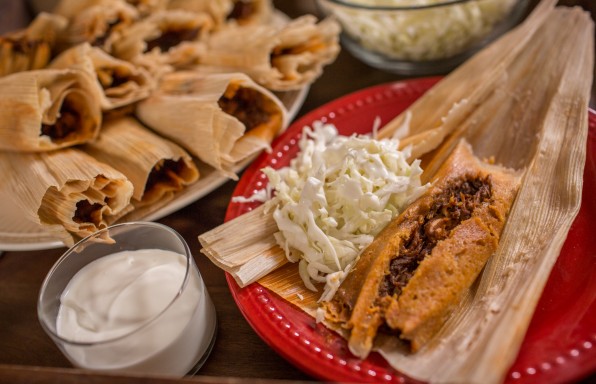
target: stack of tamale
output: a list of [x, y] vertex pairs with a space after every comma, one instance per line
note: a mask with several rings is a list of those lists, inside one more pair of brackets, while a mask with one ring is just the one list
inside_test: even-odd
[[[68, 245], [119, 220], [140, 219], [158, 210], [199, 179], [199, 166], [236, 180], [236, 172], [262, 150], [268, 150], [272, 141], [288, 124], [288, 112], [278, 96], [286, 92], [299, 92], [309, 86], [337, 56], [339, 28], [334, 20], [319, 21], [309, 15], [292, 21], [275, 12], [270, 0], [236, 1], [194, 1], [61, 0], [51, 13], [42, 13], [25, 29], [0, 36], [0, 169], [6, 181], [0, 185], [0, 195], [17, 205], [33, 226]], [[264, 39], [256, 43], [266, 49], [258, 58], [249, 51], [240, 52], [230, 41], [243, 45], [257, 41], [251, 36], [252, 27], [258, 29]], [[284, 38], [287, 34], [303, 36], [289, 42]], [[11, 218], [7, 215], [2, 218], [9, 229]], [[312, 47], [310, 40], [321, 42]]]

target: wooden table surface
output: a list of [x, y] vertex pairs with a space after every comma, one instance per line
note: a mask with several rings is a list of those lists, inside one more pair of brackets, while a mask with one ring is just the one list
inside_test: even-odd
[[[211, 355], [196, 377], [183, 381], [204, 382], [243, 382], [249, 379], [307, 381], [315, 380], [293, 366], [262, 341], [246, 321], [235, 304], [227, 285], [224, 273], [201, 255], [197, 236], [222, 223], [227, 206], [236, 183], [231, 181], [198, 201], [158, 221], [177, 230], [188, 242], [216, 308], [219, 328], [215, 345]], [[91, 374], [74, 369], [40, 327], [36, 312], [36, 300], [43, 279], [52, 265], [66, 249], [62, 248], [41, 251], [5, 252], [0, 257], [0, 382], [15, 383], [24, 382], [83, 382], [87, 383], [124, 382], [148, 382], [142, 378], [118, 379]], [[345, 94], [370, 86], [403, 79], [403, 77], [373, 69], [356, 60], [344, 50], [334, 64], [326, 68], [324, 74], [311, 88], [299, 116]], [[0, 0], [0, 33], [15, 29], [25, 24], [30, 16], [21, 0]], [[317, 12], [312, 1], [280, 1], [274, 4], [291, 17], [310, 12]], [[594, 8], [594, 0], [583, 1], [585, 6]], [[151, 379], [152, 383], [173, 382], [165, 379]]]

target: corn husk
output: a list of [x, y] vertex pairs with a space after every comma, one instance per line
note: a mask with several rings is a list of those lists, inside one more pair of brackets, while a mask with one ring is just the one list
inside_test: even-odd
[[[489, 260], [480, 278], [465, 296], [445, 325], [425, 347], [413, 355], [397, 337], [379, 337], [375, 347], [395, 369], [415, 379], [440, 383], [502, 383], [519, 349], [537, 303], [580, 205], [586, 150], [588, 104], [593, 73], [594, 26], [588, 14], [577, 8], [554, 7], [555, 1], [544, 0], [524, 23], [489, 46], [446, 77], [381, 131], [380, 136], [387, 137], [399, 131], [404, 143], [412, 145], [417, 157], [423, 157], [424, 178], [430, 180], [461, 138], [466, 138], [480, 158], [492, 158], [497, 164], [525, 171], [524, 178], [500, 241], [498, 250]], [[310, 314], [316, 316], [318, 296], [304, 289], [296, 265], [288, 263], [261, 279], [259, 283]], [[241, 215], [236, 224], [240, 228], [243, 220]], [[244, 262], [256, 263], [256, 258]]]
[[135, 7], [143, 17], [145, 17], [153, 13], [163, 10], [167, 9], [167, 6], [170, 0], [124, 0], [129, 4]]
[[64, 17], [70, 20], [74, 19], [78, 15], [88, 9], [93, 7], [98, 6], [110, 5], [119, 2], [123, 2], [120, 0], [59, 0], [51, 10], [51, 13]]
[[299, 89], [315, 81], [322, 73], [324, 67], [334, 61], [340, 51], [339, 40], [340, 26], [334, 19], [326, 19], [319, 22], [311, 15], [305, 15], [280, 26], [272, 24], [264, 25], [234, 26], [213, 33], [207, 40], [206, 50], [199, 59], [197, 69], [206, 72], [241, 72], [247, 74], [258, 83], [269, 89], [276, 91], [285, 91]]
[[42, 12], [36, 17], [26, 29], [17, 32], [6, 34], [0, 36], [0, 77], [17, 72], [40, 69], [46, 66], [50, 60], [57, 37], [60, 32], [66, 28], [67, 20], [60, 16]]
[[70, 19], [69, 27], [59, 36], [58, 49], [62, 51], [85, 42], [98, 47], [109, 53], [113, 51], [113, 45], [140, 17], [138, 11], [132, 6], [122, 1], [108, 0], [85, 1], [71, 0], [63, 0], [57, 7], [58, 13]]
[[155, 61], [163, 65], [169, 65], [175, 67], [181, 67], [185, 65], [189, 65], [202, 53], [202, 46], [200, 42], [209, 34], [213, 27], [213, 22], [210, 16], [204, 13], [195, 13], [182, 10], [166, 10], [154, 13], [128, 27], [113, 44], [113, 55], [119, 58], [130, 61]]
[[5, 180], [0, 187], [4, 195], [10, 197], [29, 221], [40, 225], [47, 231], [53, 234], [68, 246], [72, 245], [78, 240], [106, 227], [131, 210], [130, 199], [133, 192], [132, 185], [123, 174], [76, 149], [68, 148], [63, 150], [39, 153], [0, 152], [0, 171]]
[[[137, 104], [136, 114], [142, 122], [162, 135], [173, 140], [204, 162], [232, 178], [236, 177], [233, 171], [234, 166], [265, 149], [269, 149], [272, 139], [287, 126], [287, 111], [277, 97], [242, 74], [220, 74], [206, 75], [194, 72], [177, 72], [163, 76], [157, 91], [149, 98]], [[244, 89], [253, 92], [252, 96], [261, 100], [258, 105], [262, 105], [268, 121], [248, 130], [244, 123], [234, 116], [223, 110], [218, 103], [225, 96], [236, 93]]]
[[50, 63], [49, 68], [57, 68], [57, 69], [78, 67], [84, 69], [96, 77], [98, 88], [102, 90], [100, 94], [100, 104], [103, 110], [110, 110], [130, 105], [149, 96], [155, 86], [155, 81], [146, 70], [126, 61], [115, 58], [97, 47], [93, 47], [87, 43], [83, 43], [62, 53]]
[[[208, 13], [213, 19], [217, 28], [221, 28], [232, 23], [245, 26], [252, 24], [266, 24], [270, 22], [273, 16], [273, 6], [270, 0], [256, 0], [244, 1], [222, 0], [168, 0], [168, 9], [181, 9], [189, 11], [202, 13], [203, 12]], [[246, 13], [242, 9], [243, 7], [248, 10]]]
[[100, 90], [90, 74], [80, 69], [41, 69], [34, 71], [19, 72], [0, 78], [0, 108], [3, 123], [0, 127], [0, 149], [11, 151], [44, 151], [67, 147], [92, 140], [97, 136], [101, 122], [101, 110], [99, 104], [99, 96]]
[[[199, 240], [202, 246], [202, 252], [216, 265], [230, 273], [241, 287], [258, 280], [277, 269], [288, 261], [283, 250], [277, 244], [272, 234], [277, 232], [277, 225], [271, 214], [265, 213], [265, 206], [261, 206], [243, 215], [243, 220], [232, 220], [214, 229], [199, 236]], [[235, 233], [234, 241], [230, 241], [230, 233]], [[246, 228], [255, 228], [247, 232]]]
[[135, 119], [131, 117], [107, 120], [103, 125], [99, 137], [94, 141], [84, 146], [83, 150], [99, 161], [109, 165], [124, 174], [131, 182], [134, 188], [132, 203], [138, 213], [144, 207], [151, 206], [151, 210], [156, 210], [171, 201], [175, 193], [197, 181], [199, 177], [199, 172], [190, 155], [176, 144], [155, 134], [143, 126]]

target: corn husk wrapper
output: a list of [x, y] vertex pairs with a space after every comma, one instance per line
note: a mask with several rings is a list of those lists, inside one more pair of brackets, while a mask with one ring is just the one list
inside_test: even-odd
[[149, 96], [155, 86], [155, 82], [148, 71], [129, 62], [115, 58], [97, 47], [93, 47], [87, 43], [83, 43], [64, 52], [57, 57], [50, 63], [49, 68], [67, 68], [78, 67], [87, 71], [96, 77], [98, 86], [102, 91], [100, 95], [100, 103], [103, 110], [110, 110], [132, 104]]
[[77, 149], [70, 148], [57, 151], [34, 153], [0, 152], [0, 173], [7, 176], [1, 186], [20, 208], [28, 220], [40, 225], [69, 246], [80, 239], [106, 227], [132, 209], [130, 201], [133, 191], [132, 185], [123, 174], [103, 163], [99, 162]]
[[20, 72], [0, 78], [0, 109], [3, 123], [0, 127], [0, 149], [11, 151], [47, 151], [83, 143], [92, 140], [97, 136], [102, 118], [99, 103], [99, 90], [95, 81], [89, 73], [78, 69], [40, 69], [42, 70]]
[[252, 24], [266, 24], [270, 22], [273, 16], [273, 6], [270, 0], [251, 0], [247, 1], [221, 0], [168, 0], [168, 9], [181, 9], [194, 12], [203, 13], [208, 13], [213, 19], [217, 28], [223, 27], [231, 23], [244, 26]]
[[[524, 178], [500, 241], [498, 250], [489, 261], [482, 275], [466, 295], [445, 325], [426, 347], [414, 354], [396, 337], [379, 337], [375, 347], [395, 369], [415, 379], [440, 383], [502, 383], [519, 349], [537, 303], [580, 205], [586, 150], [588, 104], [592, 79], [594, 26], [588, 14], [578, 9], [554, 8], [556, 1], [544, 0], [523, 24], [489, 46], [446, 77], [379, 133], [385, 138], [406, 128], [403, 138], [425, 162], [425, 176], [429, 181], [462, 137], [468, 140], [480, 158], [493, 158], [495, 163], [525, 171]], [[307, 291], [301, 282], [296, 264], [280, 263], [280, 268], [260, 279], [259, 283], [315, 317], [320, 293]], [[258, 263], [258, 256], [251, 258], [239, 252], [235, 255], [226, 255], [227, 264], [240, 259], [240, 265]], [[244, 219], [240, 216], [234, 226], [240, 228]], [[249, 247], [250, 239], [236, 247]], [[230, 236], [220, 232], [219, 237]], [[265, 259], [260, 261], [269, 268]]]
[[143, 17], [145, 17], [153, 13], [163, 10], [167, 9], [167, 6], [170, 0], [124, 0], [129, 4], [135, 7]]
[[271, 90], [278, 91], [296, 90], [312, 83], [321, 75], [324, 67], [335, 60], [340, 50], [339, 41], [340, 26], [334, 19], [326, 19], [319, 22], [311, 15], [306, 15], [293, 20], [283, 26], [271, 25], [257, 25], [241, 27], [230, 27], [214, 33], [207, 40], [206, 52], [200, 57], [197, 69], [207, 72], [239, 72], [246, 73], [258, 83]]
[[0, 36], [0, 77], [17, 72], [40, 69], [46, 66], [52, 55], [52, 51], [59, 33], [66, 28], [67, 20], [60, 16], [42, 12], [36, 17], [26, 29], [17, 32], [6, 34]]
[[137, 22], [125, 30], [120, 38], [114, 41], [113, 55], [122, 59], [141, 63], [148, 61], [175, 67], [181, 67], [193, 62], [204, 51], [200, 43], [213, 28], [213, 22], [210, 16], [204, 13], [195, 13], [182, 10], [168, 10], [156, 12]]
[[[237, 178], [233, 172], [234, 166], [265, 149], [269, 149], [272, 139], [287, 126], [287, 111], [277, 97], [242, 74], [217, 74], [207, 75], [194, 72], [177, 72], [163, 76], [158, 90], [150, 97], [137, 105], [136, 114], [141, 121], [160, 134], [173, 140], [204, 162], [232, 178]], [[261, 112], [267, 114], [268, 121], [248, 130], [244, 123], [233, 115], [228, 113], [220, 107], [219, 102], [224, 96], [244, 89], [252, 92], [251, 96], [259, 99], [250, 102], [265, 107]]]
[[172, 142], [157, 135], [143, 126], [135, 119], [131, 117], [107, 120], [103, 125], [99, 137], [94, 141], [84, 146], [83, 150], [99, 161], [109, 165], [124, 174], [133, 184], [134, 189], [132, 202], [136, 211], [149, 205], [153, 209], [157, 209], [168, 203], [173, 198], [175, 193], [198, 180], [199, 172], [190, 155], [180, 147]]
[[74, 19], [78, 15], [87, 9], [97, 6], [110, 5], [116, 3], [122, 3], [122, 0], [59, 0], [51, 10], [51, 13], [64, 17], [70, 20]]
[[[59, 38], [58, 45], [58, 49], [62, 51], [85, 42], [98, 47], [113, 55], [114, 42], [120, 39], [123, 34], [130, 29], [133, 24], [141, 17], [138, 12], [133, 6], [121, 1], [115, 1], [103, 0], [105, 1], [90, 2], [84, 1], [79, 4], [81, 7], [80, 11], [74, 12], [62, 12], [63, 15], [71, 15], [70, 23], [68, 27]], [[70, 1], [63, 0], [63, 4], [70, 6]], [[73, 6], [73, 9], [78, 9], [80, 6]], [[81, 6], [86, 3], [89, 3], [84, 7]]]
[[[265, 211], [265, 205], [262, 205], [243, 215], [241, 220], [231, 220], [199, 236], [199, 240], [202, 246], [201, 252], [206, 256], [216, 265], [232, 275], [241, 288], [265, 276], [288, 262], [284, 252], [277, 244], [273, 234], [278, 231], [277, 225], [272, 215]], [[234, 241], [229, 241], [231, 233], [235, 234]], [[253, 229], [247, 232], [246, 228]]]

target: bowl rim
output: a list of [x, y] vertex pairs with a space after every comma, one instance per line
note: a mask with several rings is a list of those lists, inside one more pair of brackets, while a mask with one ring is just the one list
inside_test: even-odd
[[317, 0], [320, 2], [326, 2], [345, 7], [355, 9], [377, 11], [397, 11], [420, 10], [436, 8], [460, 4], [485, 1], [487, 0], [446, 0], [436, 3], [416, 5], [375, 5], [355, 3], [350, 0]]

